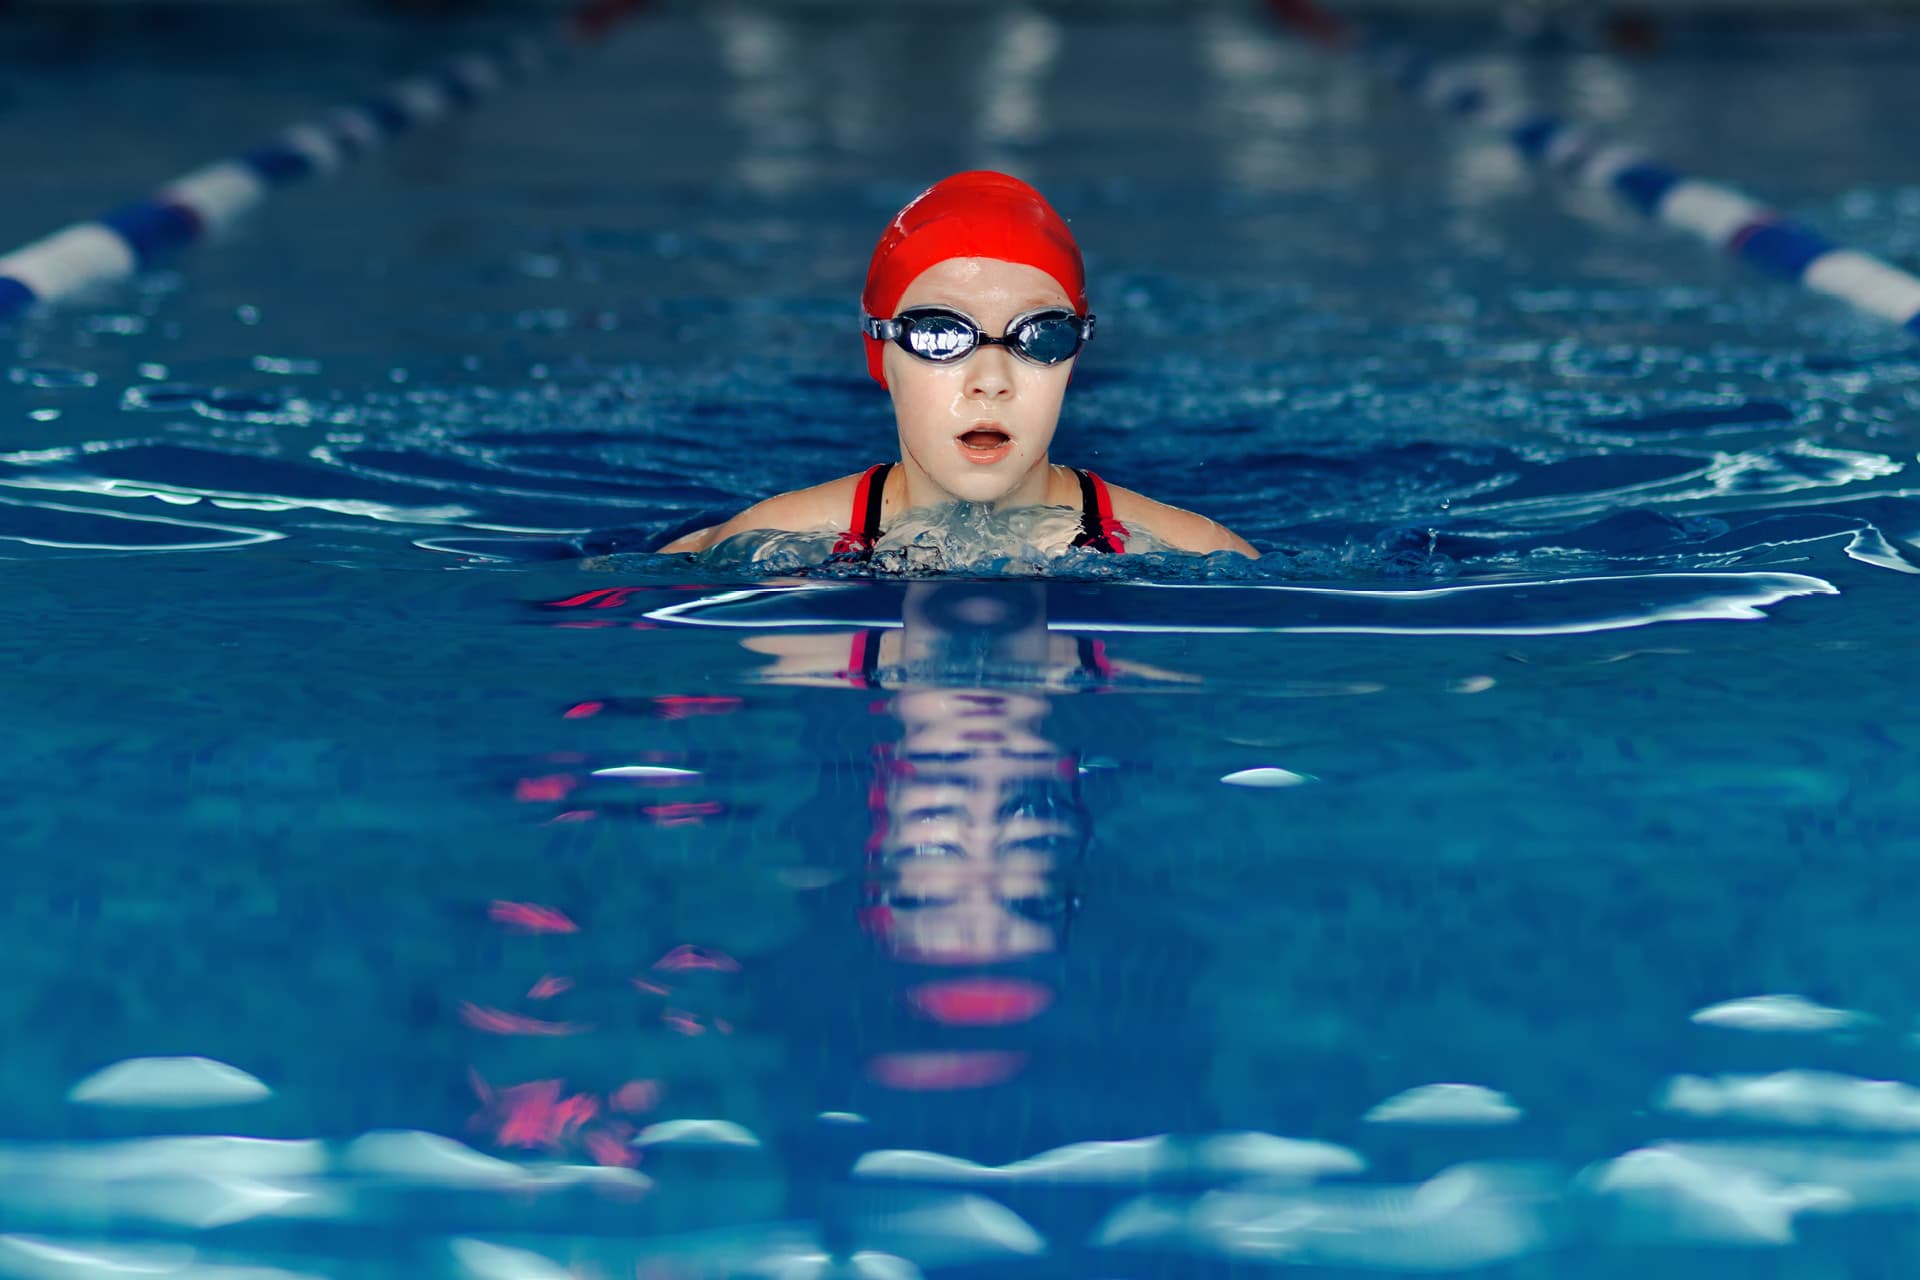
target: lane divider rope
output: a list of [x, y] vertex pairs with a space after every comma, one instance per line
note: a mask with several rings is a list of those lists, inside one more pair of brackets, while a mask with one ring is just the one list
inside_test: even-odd
[[1626, 205], [1656, 221], [1687, 232], [1765, 272], [1838, 299], [1920, 337], [1920, 278], [1879, 258], [1834, 244], [1814, 229], [1786, 217], [1751, 196], [1723, 184], [1687, 174], [1627, 145], [1610, 141], [1585, 128], [1535, 110], [1520, 96], [1462, 67], [1439, 64], [1410, 47], [1362, 38], [1354, 28], [1309, 0], [1268, 0], [1268, 10], [1290, 30], [1324, 47], [1350, 53], [1423, 106], [1501, 135], [1530, 164], [1551, 171], [1582, 187], [1610, 191]]
[[647, 0], [590, 0], [548, 33], [522, 35], [497, 52], [468, 52], [452, 57], [436, 69], [399, 80], [363, 102], [335, 108], [313, 122], [297, 124], [243, 154], [204, 166], [164, 184], [148, 197], [124, 204], [90, 221], [71, 224], [0, 257], [0, 320], [122, 278], [225, 228], [264, 199], [272, 190], [331, 173], [414, 129], [481, 103], [512, 83], [546, 69], [573, 48], [599, 40]]

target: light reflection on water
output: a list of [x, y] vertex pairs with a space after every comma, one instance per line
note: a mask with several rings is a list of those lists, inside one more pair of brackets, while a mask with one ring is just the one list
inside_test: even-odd
[[[0, 1096], [0, 1273], [22, 1275], [1224, 1275], [1250, 1264], [1462, 1272], [1542, 1258], [1576, 1274], [1701, 1269], [1698, 1244], [1880, 1275], [1920, 1196], [1911, 1060], [1917, 723], [1906, 688], [1920, 524], [1910, 478], [1920, 361], [1902, 340], [1594, 209], [1567, 220], [1530, 177], [1230, 14], [1114, 19], [1018, 12], [934, 23], [745, 12], [675, 17], [376, 172], [288, 197], [225, 245], [93, 305], [35, 318], [9, 340], [0, 496], [6, 713], [7, 1088]], [[990, 160], [1039, 178], [1086, 239], [1104, 332], [1077, 375], [1060, 455], [1246, 530], [1273, 554], [1225, 568], [1150, 556], [981, 582], [863, 580], [797, 556], [771, 588], [765, 559], [692, 567], [646, 554], [675, 528], [878, 457], [889, 427], [846, 324], [877, 222], [933, 172]], [[1807, 58], [1811, 108], [1763, 139], [1738, 128], [1751, 54], [1699, 57], [1502, 57], [1490, 72], [1758, 187], [1796, 131], [1820, 153], [1776, 188], [1870, 251], [1901, 253], [1913, 200], [1898, 172], [1905, 64]], [[367, 37], [323, 31], [325, 78], [348, 86]], [[203, 72], [278, 103], [303, 72]], [[96, 107], [109, 116], [154, 87], [135, 59]]]

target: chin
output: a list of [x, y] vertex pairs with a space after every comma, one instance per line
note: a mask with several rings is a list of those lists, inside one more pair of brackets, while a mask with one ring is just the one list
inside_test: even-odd
[[943, 484], [943, 488], [957, 500], [980, 505], [995, 505], [1009, 498], [1018, 486], [1019, 476], [1006, 477], [971, 475], [955, 478], [951, 484]]

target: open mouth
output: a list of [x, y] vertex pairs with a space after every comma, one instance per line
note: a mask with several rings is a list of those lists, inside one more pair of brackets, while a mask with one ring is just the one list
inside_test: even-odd
[[998, 460], [1011, 450], [1011, 438], [1004, 430], [987, 424], [982, 424], [959, 436], [958, 441], [964, 453], [971, 459], [985, 462]]

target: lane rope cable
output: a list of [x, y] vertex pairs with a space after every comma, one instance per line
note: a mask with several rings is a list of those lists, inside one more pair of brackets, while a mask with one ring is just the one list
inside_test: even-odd
[[1311, 0], [1267, 0], [1268, 11], [1290, 31], [1324, 48], [1348, 54], [1425, 107], [1499, 135], [1531, 165], [1557, 174], [1578, 186], [1608, 191], [1634, 210], [1658, 222], [1686, 232], [1770, 275], [1797, 283], [1897, 325], [1920, 339], [1920, 278], [1872, 255], [1834, 244], [1817, 231], [1724, 184], [1693, 176], [1653, 158], [1637, 148], [1606, 139], [1587, 129], [1533, 109], [1521, 96], [1463, 67], [1438, 64], [1416, 49], [1370, 38]]
[[573, 49], [599, 40], [648, 0], [590, 0], [547, 33], [526, 33], [496, 52], [465, 52], [436, 68], [395, 82], [365, 101], [335, 108], [313, 122], [297, 124], [240, 155], [208, 164], [162, 185], [152, 195], [123, 204], [92, 220], [68, 225], [0, 257], [0, 320], [128, 276], [231, 225], [275, 189], [330, 174], [416, 128], [477, 105], [512, 83], [543, 71]]

